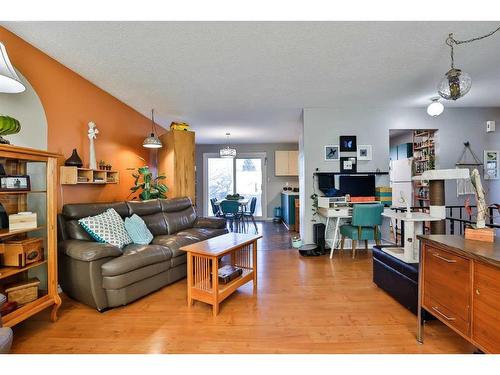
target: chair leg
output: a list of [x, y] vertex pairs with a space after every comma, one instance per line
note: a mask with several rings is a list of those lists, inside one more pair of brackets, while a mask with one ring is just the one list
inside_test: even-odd
[[255, 219], [252, 213], [251, 218], [251, 219], [254, 225], [256, 233], [258, 233], [258, 230]]
[[355, 259], [356, 247], [356, 243], [357, 241], [353, 239], [352, 240], [352, 258]]
[[341, 236], [341, 240], [340, 247], [341, 245], [340, 250], [344, 251], [342, 250], [344, 250], [345, 240], [345, 236]]
[[375, 241], [377, 246], [380, 246], [379, 231], [378, 226], [375, 226], [374, 229], [374, 233]]
[[368, 250], [368, 240], [364, 240], [365, 244], [365, 249]]

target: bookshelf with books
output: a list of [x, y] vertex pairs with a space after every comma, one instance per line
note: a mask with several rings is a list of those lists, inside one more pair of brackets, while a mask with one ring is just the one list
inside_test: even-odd
[[[436, 136], [437, 130], [429, 129], [424, 130], [413, 130], [413, 175], [416, 176], [421, 175], [424, 171], [436, 169]], [[417, 207], [428, 207], [430, 202], [429, 197], [429, 187], [427, 183], [423, 182], [414, 182], [414, 192], [413, 205]]]

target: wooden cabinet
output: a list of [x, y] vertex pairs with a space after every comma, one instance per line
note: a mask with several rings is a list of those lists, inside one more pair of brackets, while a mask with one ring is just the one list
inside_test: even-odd
[[295, 205], [295, 201], [299, 199], [298, 193], [293, 194], [282, 192], [281, 195], [281, 207], [282, 219], [284, 224], [290, 231], [294, 231], [296, 227]]
[[[8, 214], [13, 214], [22, 211], [31, 211], [37, 214], [37, 228], [10, 230], [8, 228], [0, 229], [0, 260], [9, 250], [4, 242], [19, 243], [26, 245], [30, 242], [28, 238], [33, 238], [33, 243], [38, 243], [35, 247], [39, 252], [36, 256], [27, 254], [18, 254], [18, 258], [25, 258], [18, 262], [19, 266], [9, 266], [0, 264], [0, 291], [5, 291], [11, 285], [25, 282], [33, 277], [39, 277], [40, 283], [36, 282], [37, 294], [35, 299], [20, 305], [14, 310], [0, 317], [4, 326], [13, 326], [46, 308], [52, 307], [51, 318], [54, 322], [57, 318], [57, 311], [62, 302], [58, 294], [56, 221], [57, 209], [57, 161], [63, 156], [44, 151], [7, 145], [0, 145], [0, 161], [8, 175], [30, 175], [30, 188], [22, 191], [0, 191], [0, 201]], [[28, 250], [32, 254], [34, 247], [20, 251]]]
[[298, 151], [275, 151], [275, 176], [298, 176]]
[[[419, 290], [419, 309], [423, 308], [454, 330], [463, 337], [482, 350], [488, 353], [500, 353], [500, 244], [466, 240], [460, 236], [435, 235], [419, 236], [422, 244]], [[422, 341], [423, 325], [419, 321], [418, 332], [418, 340]]]
[[167, 198], [184, 197], [190, 197], [193, 204], [196, 204], [195, 199], [195, 133], [190, 131], [171, 130], [159, 137], [164, 145], [158, 152], [158, 172], [166, 175], [165, 183], [169, 189], [167, 193]]

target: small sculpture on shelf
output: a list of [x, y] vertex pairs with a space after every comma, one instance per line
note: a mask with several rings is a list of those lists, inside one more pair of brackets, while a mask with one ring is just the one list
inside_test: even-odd
[[73, 149], [72, 154], [65, 162], [65, 166], [75, 166], [73, 167], [81, 168], [83, 165], [82, 159], [80, 157], [77, 152], [77, 148]]
[[88, 123], [89, 130], [88, 128], [89, 148], [89, 169], [91, 169], [96, 170], [97, 168], [96, 158], [95, 154], [95, 150], [94, 141], [99, 131], [96, 127], [95, 123], [91, 121], [91, 122]]

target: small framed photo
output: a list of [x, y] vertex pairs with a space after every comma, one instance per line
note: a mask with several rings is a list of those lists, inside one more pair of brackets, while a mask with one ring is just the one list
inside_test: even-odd
[[340, 157], [340, 172], [343, 173], [356, 173], [357, 171], [357, 158], [355, 157]]
[[372, 146], [370, 145], [359, 145], [357, 151], [357, 159], [360, 160], [367, 161], [372, 160]]
[[325, 161], [339, 161], [340, 159], [340, 154], [339, 145], [326, 145], [324, 151], [325, 153], [324, 158], [325, 156]]
[[356, 145], [357, 140], [356, 136], [340, 136], [340, 151], [343, 152], [356, 152], [357, 150], [357, 143]]
[[499, 156], [500, 151], [488, 150], [484, 150], [484, 179], [493, 180], [499, 179], [499, 165], [500, 161]]
[[27, 175], [4, 175], [0, 177], [0, 191], [30, 191], [31, 188], [30, 183], [30, 177]]

